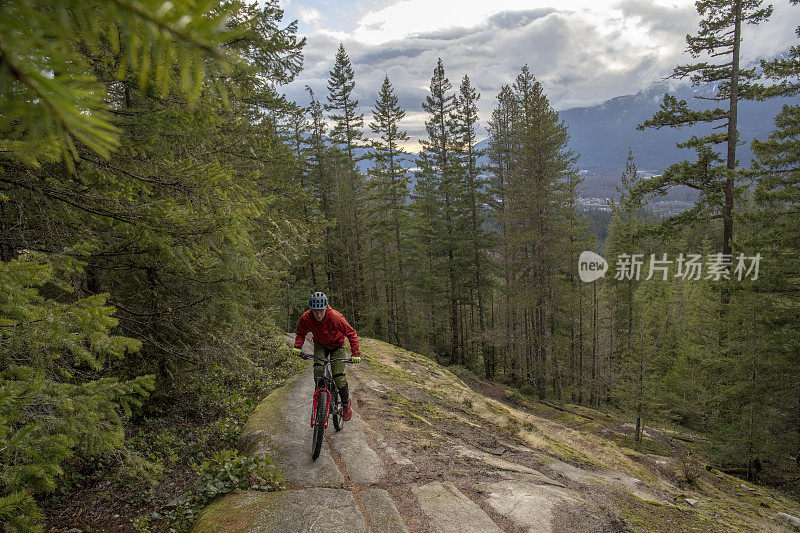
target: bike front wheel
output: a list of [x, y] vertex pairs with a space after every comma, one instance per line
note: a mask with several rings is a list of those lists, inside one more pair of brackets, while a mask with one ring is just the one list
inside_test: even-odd
[[343, 426], [343, 417], [342, 413], [343, 409], [342, 403], [338, 400], [338, 391], [334, 390], [333, 394], [334, 400], [332, 403], [331, 409], [334, 427], [337, 432], [341, 430]]
[[312, 448], [312, 459], [315, 460], [319, 457], [324, 436], [326, 417], [328, 405], [328, 395], [322, 390], [319, 391], [323, 393], [318, 395], [317, 408], [315, 416], [315, 423], [313, 431]]

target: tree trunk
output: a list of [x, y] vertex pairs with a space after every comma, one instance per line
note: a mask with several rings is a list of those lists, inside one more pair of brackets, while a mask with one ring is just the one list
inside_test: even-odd
[[[742, 0], [735, 0], [734, 6], [735, 16], [731, 69], [730, 92], [728, 118], [726, 167], [727, 171], [724, 187], [723, 226], [723, 241], [722, 252], [728, 258], [732, 252], [731, 243], [733, 236], [733, 218], [734, 200], [733, 195], [735, 184], [736, 160], [736, 146], [738, 139], [738, 81], [740, 65], [741, 24], [742, 10]], [[730, 288], [728, 283], [723, 282], [721, 293], [719, 346], [724, 346], [726, 342], [726, 328], [724, 327], [730, 295]], [[727, 264], [725, 269], [730, 270]]]
[[591, 365], [591, 374], [590, 397], [589, 403], [592, 405], [597, 405], [596, 377], [597, 361], [597, 339], [598, 335], [597, 324], [597, 291], [596, 286], [597, 282], [596, 280], [592, 282], [593, 292], [593, 310], [592, 325], [593, 331]]
[[579, 356], [578, 371], [578, 404], [582, 406], [584, 399], [584, 371], [583, 373], [584, 361], [583, 322], [583, 312], [582, 285], [579, 285], [579, 333], [578, 352]]

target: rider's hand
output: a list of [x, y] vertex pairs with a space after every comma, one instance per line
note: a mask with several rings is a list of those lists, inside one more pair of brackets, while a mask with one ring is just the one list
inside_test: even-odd
[[361, 361], [361, 357], [359, 356], [352, 356], [351, 359], [352, 362], [355, 363], [360, 363]]
[[292, 350], [292, 354], [296, 356], [302, 357], [303, 355], [302, 349], [300, 348], [293, 348]]

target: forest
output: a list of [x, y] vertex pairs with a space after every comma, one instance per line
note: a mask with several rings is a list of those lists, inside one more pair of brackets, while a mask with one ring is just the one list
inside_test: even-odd
[[[704, 435], [705, 454], [716, 468], [800, 495], [800, 106], [784, 105], [769, 137], [752, 141], [753, 161], [739, 160], [738, 103], [800, 95], [800, 44], [755, 66], [740, 64], [743, 25], [769, 24], [773, 8], [759, 0], [698, 0], [699, 28], [685, 28], [687, 50], [695, 62], [674, 67], [672, 78], [694, 84], [716, 83], [715, 109], [699, 111], [666, 93], [659, 111], [639, 129], [706, 125], [708, 134], [685, 139], [686, 159], [647, 179], [636, 171], [636, 154], [630, 152], [607, 228], [579, 209], [580, 155], [568, 149], [568, 132], [531, 66], [522, 64], [514, 82], [501, 87], [487, 125], [479, 120], [480, 93], [467, 75], [451, 84], [442, 58], [431, 69], [428, 94], [422, 106], [427, 134], [411, 170], [400, 164], [409, 138], [393, 82], [386, 76], [366, 117], [354, 91], [358, 79], [344, 45], [338, 46], [324, 95], [308, 88], [306, 102], [289, 101], [280, 90], [302, 72], [304, 40], [275, 0], [251, 4], [237, 0], [5, 0], [0, 19], [0, 520], [6, 531], [38, 531], [86, 500], [134, 519], [139, 531], [155, 520], [181, 532], [189, 528], [198, 509], [218, 494], [251, 485], [280, 487], [273, 465], [237, 454], [236, 435], [257, 401], [297, 370], [281, 334], [293, 329], [313, 290], [323, 290], [360, 334], [416, 351], [461, 372], [513, 386], [542, 401], [589, 406], [628, 417], [639, 441], [647, 423], [671, 424]], [[653, 215], [646, 203], [679, 185], [699, 192], [694, 207], [670, 218]], [[591, 250], [609, 263], [604, 277], [582, 282], [577, 258]], [[146, 513], [176, 496], [164, 482], [193, 487], [166, 515]], [[487, 154], [476, 149], [482, 127], [489, 133]], [[136, 494], [134, 509], [120, 506]]]

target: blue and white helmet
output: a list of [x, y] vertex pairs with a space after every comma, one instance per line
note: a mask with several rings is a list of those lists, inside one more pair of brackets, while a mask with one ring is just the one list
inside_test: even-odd
[[324, 293], [320, 292], [316, 292], [311, 295], [309, 305], [310, 309], [315, 310], [322, 310], [327, 309], [328, 305], [328, 298]]

